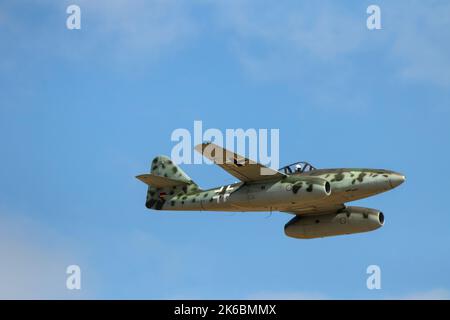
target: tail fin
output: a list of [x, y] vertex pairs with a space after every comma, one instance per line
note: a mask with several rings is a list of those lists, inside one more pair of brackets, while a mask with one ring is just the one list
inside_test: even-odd
[[153, 208], [157, 210], [161, 209], [166, 201], [173, 197], [196, 192], [201, 191], [197, 184], [179, 167], [175, 164], [167, 156], [158, 156], [153, 159], [151, 166], [151, 173], [140, 175], [136, 177], [148, 185], [146, 205], [147, 208]]

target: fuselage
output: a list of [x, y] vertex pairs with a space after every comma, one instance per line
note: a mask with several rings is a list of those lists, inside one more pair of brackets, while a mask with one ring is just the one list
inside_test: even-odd
[[263, 181], [247, 183], [241, 182], [205, 190], [193, 191], [186, 193], [177, 193], [177, 187], [168, 194], [160, 195], [160, 204], [156, 207], [147, 203], [147, 207], [163, 210], [198, 211], [295, 211], [300, 212], [304, 209], [315, 207], [327, 207], [372, 196], [392, 189], [404, 182], [405, 178], [402, 174], [387, 170], [377, 169], [352, 169], [343, 168], [339, 169], [319, 169], [306, 172], [291, 174], [283, 178], [269, 179]]

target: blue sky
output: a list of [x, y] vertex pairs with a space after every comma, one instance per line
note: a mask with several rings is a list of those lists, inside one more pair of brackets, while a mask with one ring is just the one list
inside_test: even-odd
[[[340, 4], [330, 1], [125, 1], [40, 1], [0, 1], [0, 268], [0, 298], [208, 298], [369, 298], [450, 298], [450, 212], [448, 205], [450, 114], [450, 6], [448, 1], [349, 1]], [[151, 159], [158, 154], [169, 154], [174, 144], [169, 137], [177, 127], [192, 130], [194, 120], [202, 120], [204, 128], [279, 128], [281, 164], [306, 159], [318, 167], [369, 167], [390, 169], [404, 173], [408, 181], [396, 190], [354, 204], [384, 210], [386, 226], [372, 233], [304, 241], [285, 237], [282, 226], [292, 217], [279, 213], [181, 213], [148, 211], [144, 206], [146, 187], [133, 176], [148, 171]], [[210, 165], [183, 165], [183, 169], [202, 187], [211, 187], [235, 181], [225, 171]], [[82, 269], [82, 291], [67, 291], [65, 268], [74, 263]], [[381, 7], [382, 30], [370, 31], [366, 29], [366, 7], [374, 2]], [[66, 7], [78, 3], [82, 12], [82, 30], [66, 30]], [[373, 263], [382, 269], [382, 290], [366, 289], [366, 268]]]

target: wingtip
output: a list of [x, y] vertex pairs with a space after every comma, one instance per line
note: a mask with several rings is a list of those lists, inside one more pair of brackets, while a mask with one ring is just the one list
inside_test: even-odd
[[141, 181], [143, 181], [143, 179], [145, 175], [146, 174], [142, 174], [135, 176], [135, 178]]

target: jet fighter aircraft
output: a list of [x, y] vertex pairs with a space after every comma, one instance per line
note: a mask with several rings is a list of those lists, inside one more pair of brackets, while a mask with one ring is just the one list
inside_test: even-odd
[[277, 171], [262, 165], [212, 143], [208, 142], [195, 146], [196, 150], [235, 177], [240, 180], [240, 182], [211, 189], [203, 190], [178, 166], [165, 156], [158, 156], [152, 161], [150, 174], [143, 174], [135, 177], [148, 185], [146, 204], [147, 209], [189, 211], [226, 211], [230, 212], [263, 211], [278, 211], [296, 215], [284, 227], [285, 235], [295, 238], [307, 239], [349, 234], [371, 231], [380, 228], [384, 223], [384, 215], [380, 210], [353, 206], [346, 206], [345, 203], [375, 195], [392, 189], [405, 182], [405, 175], [391, 171], [380, 169], [350, 169], [346, 168], [330, 169], [318, 169], [306, 162], [299, 162], [283, 167]]

